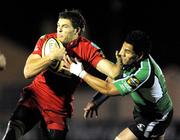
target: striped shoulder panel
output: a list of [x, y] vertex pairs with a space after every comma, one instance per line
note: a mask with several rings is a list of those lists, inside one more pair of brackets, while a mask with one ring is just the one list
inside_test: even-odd
[[135, 77], [139, 80], [141, 84], [145, 83], [148, 79], [150, 76], [152, 70], [151, 65], [149, 58], [146, 59], [142, 61], [141, 60], [140, 66], [137, 70], [133, 75]]
[[125, 95], [136, 90], [141, 87], [141, 85], [147, 81], [150, 76], [151, 72], [151, 67], [150, 60], [148, 59], [144, 59], [146, 60], [141, 61], [140, 66], [136, 71], [134, 74], [129, 74], [131, 75], [124, 77], [126, 78], [119, 79], [114, 81], [113, 83], [115, 86], [119, 91], [121, 95]]
[[98, 49], [102, 49], [98, 46], [96, 46], [98, 45], [93, 42], [91, 42], [91, 45], [96, 48]]

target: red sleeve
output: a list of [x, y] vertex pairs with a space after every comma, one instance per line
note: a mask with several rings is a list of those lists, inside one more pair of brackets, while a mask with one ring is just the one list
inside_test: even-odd
[[40, 54], [38, 55], [42, 56], [42, 49], [44, 42], [48, 39], [52, 37], [57, 37], [56, 33], [50, 33], [52, 34], [48, 34], [41, 36], [37, 42], [35, 47], [32, 53], [33, 54]]
[[35, 47], [32, 53], [33, 54], [40, 54], [38, 55], [42, 56], [42, 48], [45, 41], [45, 36], [41, 36], [37, 42]]
[[96, 50], [92, 56], [90, 57], [90, 61], [94, 68], [95, 66], [95, 69], [97, 65], [100, 60], [104, 59], [104, 55], [99, 51], [101, 50]]
[[88, 46], [87, 50], [86, 51], [86, 56], [88, 60], [88, 63], [89, 61], [92, 65], [92, 66], [96, 68], [97, 65], [100, 60], [104, 59], [105, 56], [104, 55], [101, 49], [95, 44], [91, 42]]

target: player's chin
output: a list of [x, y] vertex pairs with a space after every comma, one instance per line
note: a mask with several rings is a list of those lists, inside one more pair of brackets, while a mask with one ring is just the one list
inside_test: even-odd
[[126, 62], [123, 58], [122, 61], [123, 66], [124, 65], [128, 65], [127, 60]]
[[65, 39], [63, 35], [57, 35], [58, 40], [62, 43], [66, 42], [65, 41]]
[[67, 45], [70, 41], [64, 40], [66, 39], [61, 39], [60, 41], [63, 45]]

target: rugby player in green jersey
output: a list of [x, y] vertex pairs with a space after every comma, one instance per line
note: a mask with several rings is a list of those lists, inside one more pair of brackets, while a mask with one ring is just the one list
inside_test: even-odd
[[[165, 131], [170, 124], [172, 120], [173, 112], [173, 108], [172, 101], [168, 93], [167, 87], [166, 83], [165, 78], [160, 67], [155, 61], [150, 54], [151, 42], [149, 37], [144, 31], [136, 30], [129, 33], [125, 39], [123, 43], [122, 47], [118, 53], [120, 57], [122, 63], [122, 67], [120, 75], [115, 79], [112, 80], [109, 78], [105, 81], [94, 76], [86, 72], [83, 68], [82, 63], [76, 60], [76, 63], [71, 61], [68, 56], [64, 58], [66, 62], [66, 69], [69, 69], [70, 72], [80, 77], [81, 78], [94, 89], [98, 91], [98, 93], [93, 99], [90, 103], [88, 103], [84, 110], [84, 117], [86, 118], [95, 111], [97, 111], [97, 107], [110, 96], [119, 95], [123, 96], [130, 95], [134, 103], [134, 109], [133, 113], [134, 117], [134, 123], [130, 125], [121, 132], [115, 137], [115, 140], [164, 140]], [[100, 96], [104, 94], [105, 96]]]

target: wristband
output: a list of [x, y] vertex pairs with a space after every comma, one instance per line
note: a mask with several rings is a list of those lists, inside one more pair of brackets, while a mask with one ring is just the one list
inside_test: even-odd
[[104, 95], [99, 92], [96, 92], [93, 97], [92, 102], [97, 106], [101, 105], [104, 101], [108, 99], [110, 97], [108, 95]]
[[79, 77], [83, 79], [84, 77], [84, 76], [88, 73], [84, 70], [80, 72]]

